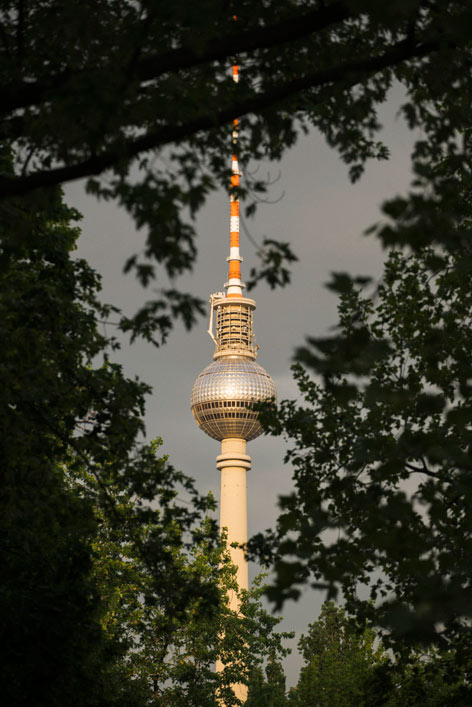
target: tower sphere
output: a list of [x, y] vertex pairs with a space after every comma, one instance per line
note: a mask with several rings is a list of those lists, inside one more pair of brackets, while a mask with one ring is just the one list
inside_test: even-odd
[[253, 403], [276, 399], [276, 390], [274, 382], [267, 372], [256, 362], [244, 356], [225, 356], [215, 360], [202, 371], [195, 381], [191, 397], [191, 406], [194, 417], [202, 430], [212, 438], [220, 441], [226, 438], [240, 438], [250, 441], [262, 434], [263, 430], [258, 420], [259, 414], [250, 407]]

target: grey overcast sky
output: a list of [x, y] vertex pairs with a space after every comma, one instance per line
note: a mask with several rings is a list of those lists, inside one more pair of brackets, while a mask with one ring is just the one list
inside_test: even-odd
[[[271, 188], [271, 197], [285, 196], [277, 203], [261, 205], [255, 218], [248, 223], [251, 234], [260, 243], [264, 236], [290, 241], [300, 261], [293, 268], [292, 284], [273, 292], [263, 284], [250, 293], [258, 302], [255, 317], [256, 338], [260, 348], [258, 361], [274, 378], [280, 398], [294, 397], [296, 393], [291, 378], [290, 366], [294, 347], [303, 342], [305, 334], [324, 335], [336, 321], [336, 297], [323, 287], [332, 270], [379, 276], [384, 255], [375, 240], [362, 235], [364, 230], [381, 217], [379, 207], [384, 198], [406, 191], [410, 180], [411, 135], [401, 120], [396, 118], [400, 97], [397, 91], [379, 113], [384, 129], [382, 135], [392, 153], [389, 162], [370, 162], [361, 181], [354, 185], [349, 182], [346, 167], [317, 133], [302, 137], [281, 163], [261, 167], [262, 173], [281, 174], [279, 181]], [[188, 404], [195, 377], [212, 359], [213, 345], [206, 332], [208, 320], [202, 319], [190, 333], [178, 326], [165, 345], [158, 349], [141, 341], [130, 347], [125, 341], [117, 358], [130, 376], [138, 376], [152, 386], [154, 393], [148, 398], [146, 419], [147, 437], [163, 437], [163, 449], [174, 465], [195, 478], [202, 492], [212, 491], [218, 499], [219, 477], [214, 463], [220, 445], [202, 433], [194, 421]], [[132, 314], [152, 295], [138, 284], [133, 276], [121, 273], [128, 255], [140, 251], [146, 234], [137, 231], [125, 212], [113, 204], [99, 202], [85, 194], [83, 183], [75, 183], [66, 187], [66, 200], [84, 215], [78, 255], [87, 259], [103, 278], [102, 299]], [[199, 256], [193, 273], [180, 279], [177, 285], [207, 300], [211, 292], [222, 289], [226, 274], [229, 242], [229, 207], [227, 195], [222, 191], [210, 198], [197, 220]], [[283, 464], [285, 444], [280, 438], [263, 437], [250, 443], [247, 449], [254, 463], [248, 477], [248, 521], [250, 534], [274, 525], [277, 515], [277, 497], [291, 489], [291, 469]], [[285, 605], [281, 629], [297, 631], [292, 655], [284, 661], [289, 686], [296, 682], [301, 662], [296, 653], [296, 641], [309, 622], [317, 618], [323, 598], [319, 593], [307, 590], [301, 600]], [[243, 279], [256, 259], [254, 247], [242, 232]], [[253, 577], [258, 567], [251, 567]]]

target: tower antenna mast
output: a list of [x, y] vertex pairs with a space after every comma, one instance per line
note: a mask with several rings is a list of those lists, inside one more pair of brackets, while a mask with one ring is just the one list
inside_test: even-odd
[[[241, 281], [241, 265], [242, 259], [240, 255], [240, 206], [239, 197], [240, 175], [238, 157], [238, 140], [239, 122], [238, 118], [233, 118], [232, 145], [231, 185], [230, 202], [230, 254], [228, 258], [229, 265], [228, 280], [225, 286], [227, 289], [227, 297], [242, 297], [244, 284]], [[233, 82], [238, 85], [239, 79], [239, 66], [235, 61], [232, 68]]]

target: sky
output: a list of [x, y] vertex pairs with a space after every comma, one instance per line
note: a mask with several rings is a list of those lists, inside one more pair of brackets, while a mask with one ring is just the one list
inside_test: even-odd
[[[268, 194], [276, 203], [260, 205], [257, 214], [247, 224], [253, 239], [260, 244], [265, 236], [290, 243], [299, 260], [292, 268], [292, 283], [283, 289], [272, 290], [261, 284], [249, 294], [256, 299], [255, 330], [259, 350], [258, 363], [268, 371], [276, 383], [279, 399], [297, 397], [290, 369], [295, 347], [302, 344], [306, 335], [324, 336], [336, 322], [337, 297], [324, 287], [333, 270], [380, 277], [385, 254], [373, 237], [363, 236], [365, 229], [382, 219], [380, 205], [384, 199], [406, 191], [411, 178], [409, 158], [413, 137], [397, 114], [401, 94], [396, 90], [378, 113], [384, 128], [381, 136], [391, 151], [389, 162], [370, 162], [362, 179], [353, 185], [349, 182], [346, 166], [316, 131], [301, 138], [279, 163], [261, 165], [260, 174], [279, 178]], [[207, 333], [208, 318], [204, 318], [188, 333], [179, 324], [160, 349], [141, 341], [129, 346], [125, 338], [116, 357], [130, 377], [137, 376], [153, 387], [147, 402], [146, 425], [148, 439], [163, 437], [163, 452], [169, 455], [172, 464], [194, 478], [201, 493], [211, 492], [219, 498], [219, 475], [214, 464], [220, 444], [206, 436], [197, 426], [190, 410], [190, 395], [195, 378], [212, 359], [214, 346]], [[115, 204], [100, 202], [85, 193], [83, 182], [76, 182], [65, 187], [66, 202], [83, 213], [77, 256], [86, 258], [103, 278], [102, 300], [122, 308], [125, 313], [134, 314], [153, 293], [141, 287], [132, 274], [123, 275], [123, 266], [128, 256], [141, 250], [147, 234], [137, 230], [125, 211]], [[211, 196], [197, 219], [199, 255], [192, 274], [179, 278], [175, 285], [207, 301], [211, 293], [222, 289], [226, 276], [229, 247], [229, 200], [223, 189]], [[277, 497], [292, 490], [291, 469], [282, 462], [287, 444], [282, 438], [263, 436], [247, 445], [253, 467], [248, 473], [248, 536], [275, 525], [278, 512]], [[280, 630], [297, 632], [290, 644], [294, 652], [284, 661], [288, 686], [296, 683], [301, 662], [295, 647], [299, 636], [318, 616], [324, 595], [307, 589], [299, 601], [285, 604]], [[255, 248], [242, 231], [241, 245], [243, 280], [256, 260]], [[250, 565], [250, 578], [259, 572], [258, 567]]]

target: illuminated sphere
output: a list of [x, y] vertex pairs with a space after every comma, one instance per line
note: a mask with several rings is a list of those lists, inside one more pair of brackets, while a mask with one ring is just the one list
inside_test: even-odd
[[241, 438], [250, 441], [262, 434], [263, 430], [258, 419], [258, 413], [251, 409], [250, 405], [257, 402], [276, 399], [276, 390], [274, 382], [265, 370], [253, 360], [243, 356], [222, 356], [206, 367], [196, 379], [191, 396], [191, 406], [193, 414], [198, 424], [204, 432], [214, 439], [219, 440], [232, 437]]

